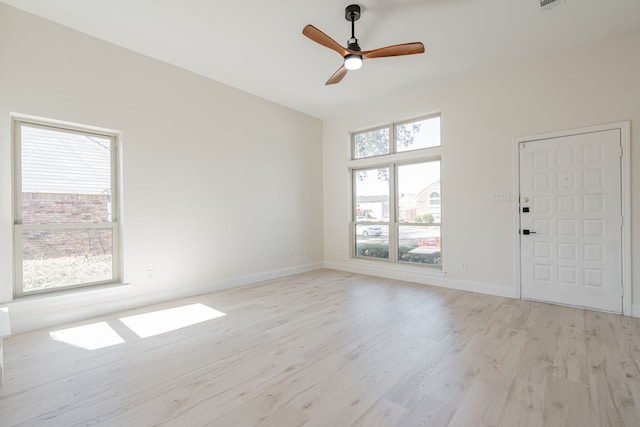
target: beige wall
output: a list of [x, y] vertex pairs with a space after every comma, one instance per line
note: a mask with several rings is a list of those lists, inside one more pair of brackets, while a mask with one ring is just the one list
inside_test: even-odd
[[[321, 267], [323, 255], [322, 216], [321, 121], [168, 65], [112, 45], [0, 4], [0, 303], [12, 300], [12, 246], [10, 113], [20, 113], [122, 131], [123, 219], [123, 262], [126, 287], [19, 301], [10, 304], [14, 332], [118, 309]], [[155, 269], [155, 279], [147, 280], [145, 271]]]
[[[514, 180], [514, 138], [623, 121], [631, 120], [632, 242], [640, 242], [640, 173], [640, 76], [640, 30], [604, 42], [503, 69], [494, 70], [443, 85], [415, 96], [393, 100], [325, 121], [323, 126], [324, 176], [325, 263], [329, 266], [353, 271], [366, 272], [504, 295], [517, 295], [515, 273], [516, 266], [515, 245], [516, 226], [513, 202], [491, 202], [491, 192], [513, 192]], [[442, 149], [443, 275], [433, 275], [422, 269], [403, 269], [377, 263], [349, 259], [349, 202], [347, 164], [349, 132], [431, 113], [442, 113]], [[640, 315], [640, 253], [636, 249], [633, 253], [634, 299], [636, 315]], [[461, 260], [466, 260], [466, 270], [457, 269]]]

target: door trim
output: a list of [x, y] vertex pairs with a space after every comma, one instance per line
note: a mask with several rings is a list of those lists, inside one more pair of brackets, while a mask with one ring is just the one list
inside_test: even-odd
[[610, 130], [620, 130], [622, 151], [621, 156], [621, 184], [622, 192], [621, 196], [622, 202], [621, 210], [623, 218], [622, 227], [622, 243], [621, 254], [623, 295], [622, 300], [622, 314], [632, 316], [632, 303], [633, 299], [631, 283], [631, 179], [630, 168], [631, 164], [630, 151], [630, 120], [608, 124], [549, 133], [518, 137], [513, 140], [513, 162], [514, 167], [513, 188], [514, 199], [513, 208], [514, 222], [515, 226], [513, 243], [516, 256], [516, 264], [514, 280], [516, 284], [516, 293], [518, 298], [522, 298], [520, 236], [520, 152], [519, 148], [522, 143]]

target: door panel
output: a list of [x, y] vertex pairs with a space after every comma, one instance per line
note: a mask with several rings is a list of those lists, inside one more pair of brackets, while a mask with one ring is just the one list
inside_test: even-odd
[[621, 313], [622, 307], [621, 162], [621, 135], [618, 129], [520, 143], [520, 159], [521, 289], [523, 298], [552, 302]]

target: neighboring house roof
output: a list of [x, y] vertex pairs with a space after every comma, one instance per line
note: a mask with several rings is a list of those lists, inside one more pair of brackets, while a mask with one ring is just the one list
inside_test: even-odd
[[372, 196], [358, 196], [357, 199], [357, 203], [388, 203], [389, 199], [389, 195], [374, 195]]
[[420, 200], [420, 198], [424, 198], [426, 193], [430, 193], [434, 191], [440, 193], [440, 180], [436, 180], [431, 184], [423, 189], [417, 196]]
[[35, 193], [103, 194], [111, 192], [111, 147], [109, 138], [62, 131], [23, 124], [21, 130], [22, 188], [22, 192]]

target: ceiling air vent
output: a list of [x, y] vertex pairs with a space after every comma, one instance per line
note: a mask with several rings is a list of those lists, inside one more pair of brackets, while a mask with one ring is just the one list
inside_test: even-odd
[[539, 0], [539, 2], [541, 10], [547, 10], [552, 8], [565, 2], [563, 1], [565, 0]]

